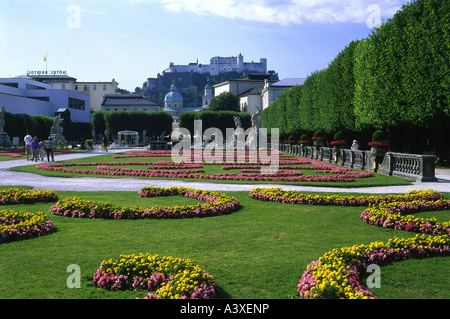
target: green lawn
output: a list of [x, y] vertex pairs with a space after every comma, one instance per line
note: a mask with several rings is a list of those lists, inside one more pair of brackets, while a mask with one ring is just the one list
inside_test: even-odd
[[[119, 254], [150, 253], [191, 259], [214, 277], [220, 287], [219, 298], [251, 298], [274, 299], [297, 298], [296, 290], [299, 279], [308, 264], [333, 248], [387, 240], [393, 237], [411, 237], [415, 234], [395, 230], [379, 228], [364, 223], [359, 217], [364, 207], [346, 207], [294, 205], [259, 201], [250, 199], [247, 192], [232, 192], [239, 200], [242, 206], [240, 210], [229, 215], [196, 219], [168, 220], [107, 220], [73, 219], [49, 214], [50, 203], [29, 205], [4, 206], [0, 209], [40, 211], [47, 213], [57, 229], [55, 233], [38, 238], [0, 245], [0, 298], [127, 298], [144, 297], [146, 292], [111, 292], [91, 286], [91, 279], [103, 259], [116, 258]], [[371, 289], [379, 298], [450, 298], [449, 282], [450, 257], [392, 263], [381, 268], [381, 288]], [[135, 192], [59, 192], [59, 197], [76, 196], [95, 201], [105, 201], [124, 206], [192, 203], [191, 199], [179, 197], [155, 198], [139, 198]], [[65, 284], [68, 277], [67, 267], [72, 264], [80, 265], [82, 274], [82, 288], [69, 289]], [[441, 220], [448, 220], [449, 210], [431, 213]], [[446, 198], [450, 198], [450, 193], [445, 193]]]

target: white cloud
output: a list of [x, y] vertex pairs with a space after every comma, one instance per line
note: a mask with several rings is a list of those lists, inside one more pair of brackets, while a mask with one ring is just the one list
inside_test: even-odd
[[[381, 18], [389, 18], [407, 2], [406, 0], [247, 0], [243, 1], [237, 0], [159, 0], [163, 7], [167, 10], [180, 13], [180, 12], [187, 11], [200, 15], [213, 15], [227, 18], [268, 23], [273, 23], [285, 25], [294, 24], [300, 24], [304, 22], [323, 23], [350, 22], [364, 23], [368, 17], [367, 8], [371, 5], [376, 5], [380, 7]], [[131, 3], [158, 2], [154, 0], [130, 0]]]

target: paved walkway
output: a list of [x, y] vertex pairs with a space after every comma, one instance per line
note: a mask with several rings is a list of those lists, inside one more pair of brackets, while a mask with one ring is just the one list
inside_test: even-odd
[[[436, 175], [438, 182], [426, 183], [415, 182], [411, 185], [401, 186], [390, 186], [355, 188], [342, 188], [307, 186], [296, 186], [286, 185], [286, 186], [262, 184], [228, 184], [193, 182], [186, 182], [174, 180], [128, 179], [98, 178], [88, 177], [76, 178], [46, 177], [35, 174], [27, 173], [15, 172], [8, 170], [11, 167], [30, 165], [32, 163], [24, 159], [20, 160], [0, 161], [0, 185], [15, 186], [31, 186], [37, 189], [46, 189], [60, 191], [137, 191], [146, 185], [150, 185], [162, 187], [177, 186], [181, 186], [216, 191], [249, 191], [254, 188], [259, 186], [264, 187], [281, 187], [287, 190], [293, 190], [319, 192], [345, 192], [384, 193], [405, 193], [411, 190], [421, 190], [431, 189], [442, 192], [450, 192], [450, 169], [436, 169]], [[59, 155], [54, 157], [58, 161], [102, 155], [106, 153], [99, 151], [92, 151], [94, 152]], [[126, 150], [113, 150], [108, 153], [124, 152]]]

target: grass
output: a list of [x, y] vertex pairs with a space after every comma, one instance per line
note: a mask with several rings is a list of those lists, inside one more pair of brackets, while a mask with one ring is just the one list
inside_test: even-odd
[[[392, 176], [388, 176], [374, 173], [374, 176], [369, 178], [358, 178], [353, 182], [292, 182], [258, 181], [258, 184], [279, 184], [305, 186], [330, 187], [344, 187], [348, 188], [365, 187], [404, 185], [411, 185], [411, 180]], [[93, 166], [70, 167], [70, 168], [91, 169], [96, 169], [97, 163], [102, 162], [114, 163], [115, 162], [144, 162], [171, 161], [171, 157], [113, 158], [113, 156], [118, 154], [108, 154], [89, 158], [64, 161], [60, 163], [92, 163]], [[38, 174], [43, 176], [76, 178], [80, 177], [93, 176], [84, 174], [58, 172], [56, 171], [48, 171], [35, 168], [35, 165], [19, 166], [10, 169], [14, 171]], [[240, 170], [222, 170], [222, 164], [217, 165], [204, 165], [205, 174], [236, 173], [240, 173]], [[201, 180], [202, 182], [215, 183], [250, 184], [256, 183], [254, 181], [236, 180], [232, 181], [220, 180]], [[129, 166], [119, 166], [123, 168], [147, 169], [147, 165], [131, 165]], [[121, 176], [95, 175], [95, 177], [102, 178], [129, 178], [129, 176]], [[316, 173], [312, 170], [302, 170], [303, 175], [325, 175], [327, 174]], [[189, 179], [187, 178], [182, 181], [193, 181], [198, 182], [198, 179]], [[151, 179], [148, 177], [132, 177], [134, 178]], [[165, 178], [156, 178], [160, 180]]]
[[[410, 237], [415, 234], [370, 226], [359, 219], [362, 207], [330, 207], [284, 204], [258, 201], [249, 198], [248, 192], [226, 192], [238, 198], [242, 206], [240, 210], [229, 215], [196, 219], [170, 220], [104, 220], [74, 219], [48, 214], [57, 229], [55, 233], [38, 238], [0, 245], [0, 299], [39, 298], [43, 299], [64, 298], [132, 298], [145, 296], [145, 292], [112, 292], [92, 287], [90, 280], [103, 259], [116, 258], [119, 254], [148, 253], [189, 258], [197, 263], [214, 277], [220, 286], [219, 298], [239, 298], [276, 299], [297, 298], [296, 286], [307, 264], [336, 247], [387, 240], [395, 236]], [[381, 288], [371, 290], [381, 298], [415, 298], [450, 299], [449, 281], [450, 257], [445, 257], [392, 263], [381, 268]], [[151, 198], [139, 198], [135, 192], [59, 192], [59, 197], [76, 196], [95, 201], [107, 201], [121, 206], [169, 204], [183, 204], [186, 199], [181, 197]], [[67, 267], [72, 264], [80, 265], [82, 280], [80, 289], [70, 289], [65, 285], [68, 277]], [[49, 212], [50, 202], [31, 205], [4, 206], [0, 209], [27, 210]], [[448, 220], [449, 210], [432, 213], [441, 220]], [[450, 198], [450, 193], [445, 193], [446, 198]]]

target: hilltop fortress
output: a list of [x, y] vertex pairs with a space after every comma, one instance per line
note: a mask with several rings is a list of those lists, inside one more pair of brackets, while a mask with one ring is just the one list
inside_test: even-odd
[[202, 64], [197, 62], [186, 65], [175, 65], [172, 61], [169, 65], [169, 68], [163, 71], [163, 73], [183, 72], [208, 73], [211, 77], [221, 73], [232, 72], [248, 73], [267, 74], [267, 58], [261, 58], [259, 62], [245, 62], [241, 53], [238, 56], [224, 57], [217, 56], [210, 59], [210, 64]]
[[[204, 93], [204, 89], [207, 84], [213, 85], [233, 79], [237, 79], [246, 75], [264, 75], [273, 74], [276, 72], [267, 70], [267, 58], [260, 58], [260, 62], [245, 62], [242, 53], [237, 56], [227, 57], [215, 56], [210, 59], [210, 64], [202, 64], [197, 61], [186, 65], [177, 65], [170, 61], [169, 67], [161, 72], [154, 77], [147, 78], [145, 92], [145, 94], [150, 95], [149, 99], [162, 105], [162, 94], [166, 94], [174, 84], [181, 94], [193, 95], [190, 93], [186, 93], [186, 89], [195, 91], [194, 96], [186, 96], [185, 104], [195, 106], [201, 103], [202, 97]], [[200, 102], [190, 101], [198, 98]]]

